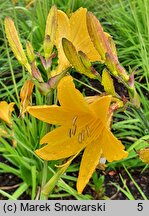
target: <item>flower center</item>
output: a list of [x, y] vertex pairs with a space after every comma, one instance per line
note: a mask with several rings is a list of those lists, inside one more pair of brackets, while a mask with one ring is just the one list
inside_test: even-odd
[[80, 127], [78, 130], [77, 122], [78, 116], [75, 116], [72, 121], [72, 125], [70, 129], [69, 127], [68, 134], [68, 136], [71, 138], [76, 135], [77, 139], [78, 142], [81, 143], [87, 139], [90, 135], [90, 133], [91, 133], [88, 125], [87, 125], [84, 127], [80, 129]]

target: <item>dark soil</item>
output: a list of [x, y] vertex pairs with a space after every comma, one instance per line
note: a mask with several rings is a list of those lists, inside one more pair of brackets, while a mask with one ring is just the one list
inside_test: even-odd
[[[124, 169], [123, 170], [115, 172], [116, 171], [111, 171], [106, 175], [105, 182], [105, 187], [106, 191], [105, 192], [108, 197], [113, 200], [124, 200], [129, 199], [121, 192], [117, 191], [117, 188], [112, 186], [111, 183], [116, 183], [122, 187], [124, 189], [125, 189], [120, 178], [120, 173], [123, 178], [126, 184], [133, 196], [135, 200], [142, 200], [143, 198], [139, 192], [134, 184], [128, 176]], [[142, 173], [141, 174], [142, 170], [136, 169], [133, 170], [129, 170], [133, 178], [147, 198], [149, 199], [149, 177], [148, 179], [149, 173], [149, 169]]]
[[[10, 194], [10, 195], [14, 193], [15, 191], [19, 186], [22, 181], [22, 180], [13, 174], [9, 173], [0, 173], [0, 189], [1, 189]], [[7, 161], [7, 160], [0, 155], [0, 162], [4, 163], [5, 164], [13, 166]], [[25, 193], [18, 199], [23, 200], [27, 200], [31, 198]], [[0, 193], [0, 200], [2, 200], [7, 199], [7, 198], [3, 196]]]

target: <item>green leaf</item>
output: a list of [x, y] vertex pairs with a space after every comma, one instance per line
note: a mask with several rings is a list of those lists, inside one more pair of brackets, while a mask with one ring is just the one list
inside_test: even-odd
[[0, 169], [1, 169], [5, 172], [9, 173], [13, 173], [15, 175], [19, 177], [20, 175], [20, 171], [14, 168], [13, 168], [9, 165], [3, 164], [5, 163], [0, 162]]
[[36, 172], [36, 166], [32, 166], [31, 169], [32, 183], [32, 192], [31, 197], [33, 201], [35, 199], [36, 191], [37, 182], [36, 181], [36, 174], [37, 170]]
[[32, 171], [23, 166], [20, 167], [21, 177], [23, 180], [28, 186], [31, 185], [32, 182], [31, 181], [32, 177], [31, 172]]
[[[28, 186], [24, 181], [20, 186], [12, 195], [13, 199], [17, 199], [18, 198], [28, 189]], [[10, 197], [10, 199], [11, 199], [11, 198]]]

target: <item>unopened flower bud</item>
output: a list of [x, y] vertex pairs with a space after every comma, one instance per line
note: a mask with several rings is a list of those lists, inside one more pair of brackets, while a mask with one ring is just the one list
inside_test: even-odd
[[33, 62], [34, 61], [36, 57], [34, 53], [34, 50], [31, 43], [28, 41], [26, 43], [26, 47], [27, 55], [29, 59], [30, 62]]
[[131, 88], [135, 87], [134, 86], [134, 72], [132, 72], [129, 77], [129, 79], [128, 83]]
[[59, 74], [54, 76], [49, 79], [48, 83], [50, 87], [50, 88], [55, 89], [57, 86], [60, 80], [66, 75], [67, 71], [68, 70], [64, 71]]
[[41, 74], [39, 70], [35, 65], [35, 62], [32, 62], [31, 67], [32, 76], [39, 82], [44, 82]]
[[49, 92], [50, 92], [51, 88], [49, 84], [45, 82], [41, 82], [43, 83], [38, 83], [38, 87], [40, 92], [41, 92], [41, 94], [46, 96]]

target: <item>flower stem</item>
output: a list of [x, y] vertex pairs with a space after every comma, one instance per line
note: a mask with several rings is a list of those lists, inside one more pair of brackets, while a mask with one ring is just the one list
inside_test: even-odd
[[[43, 189], [47, 182], [48, 165], [48, 161], [44, 161], [43, 164], [42, 176], [41, 189], [40, 200], [48, 200], [48, 195], [46, 195], [42, 193], [42, 189]], [[53, 104], [53, 100], [54, 92], [52, 89], [46, 97], [46, 104], [49, 105]], [[51, 125], [47, 124], [46, 131], [46, 133], [50, 131], [51, 129]]]
[[43, 166], [42, 174], [42, 178], [41, 189], [40, 200], [47, 200], [48, 198], [48, 196], [46, 196], [43, 194], [42, 193], [42, 189], [45, 185], [47, 180], [47, 176], [48, 166], [48, 162], [46, 161], [44, 161]]

